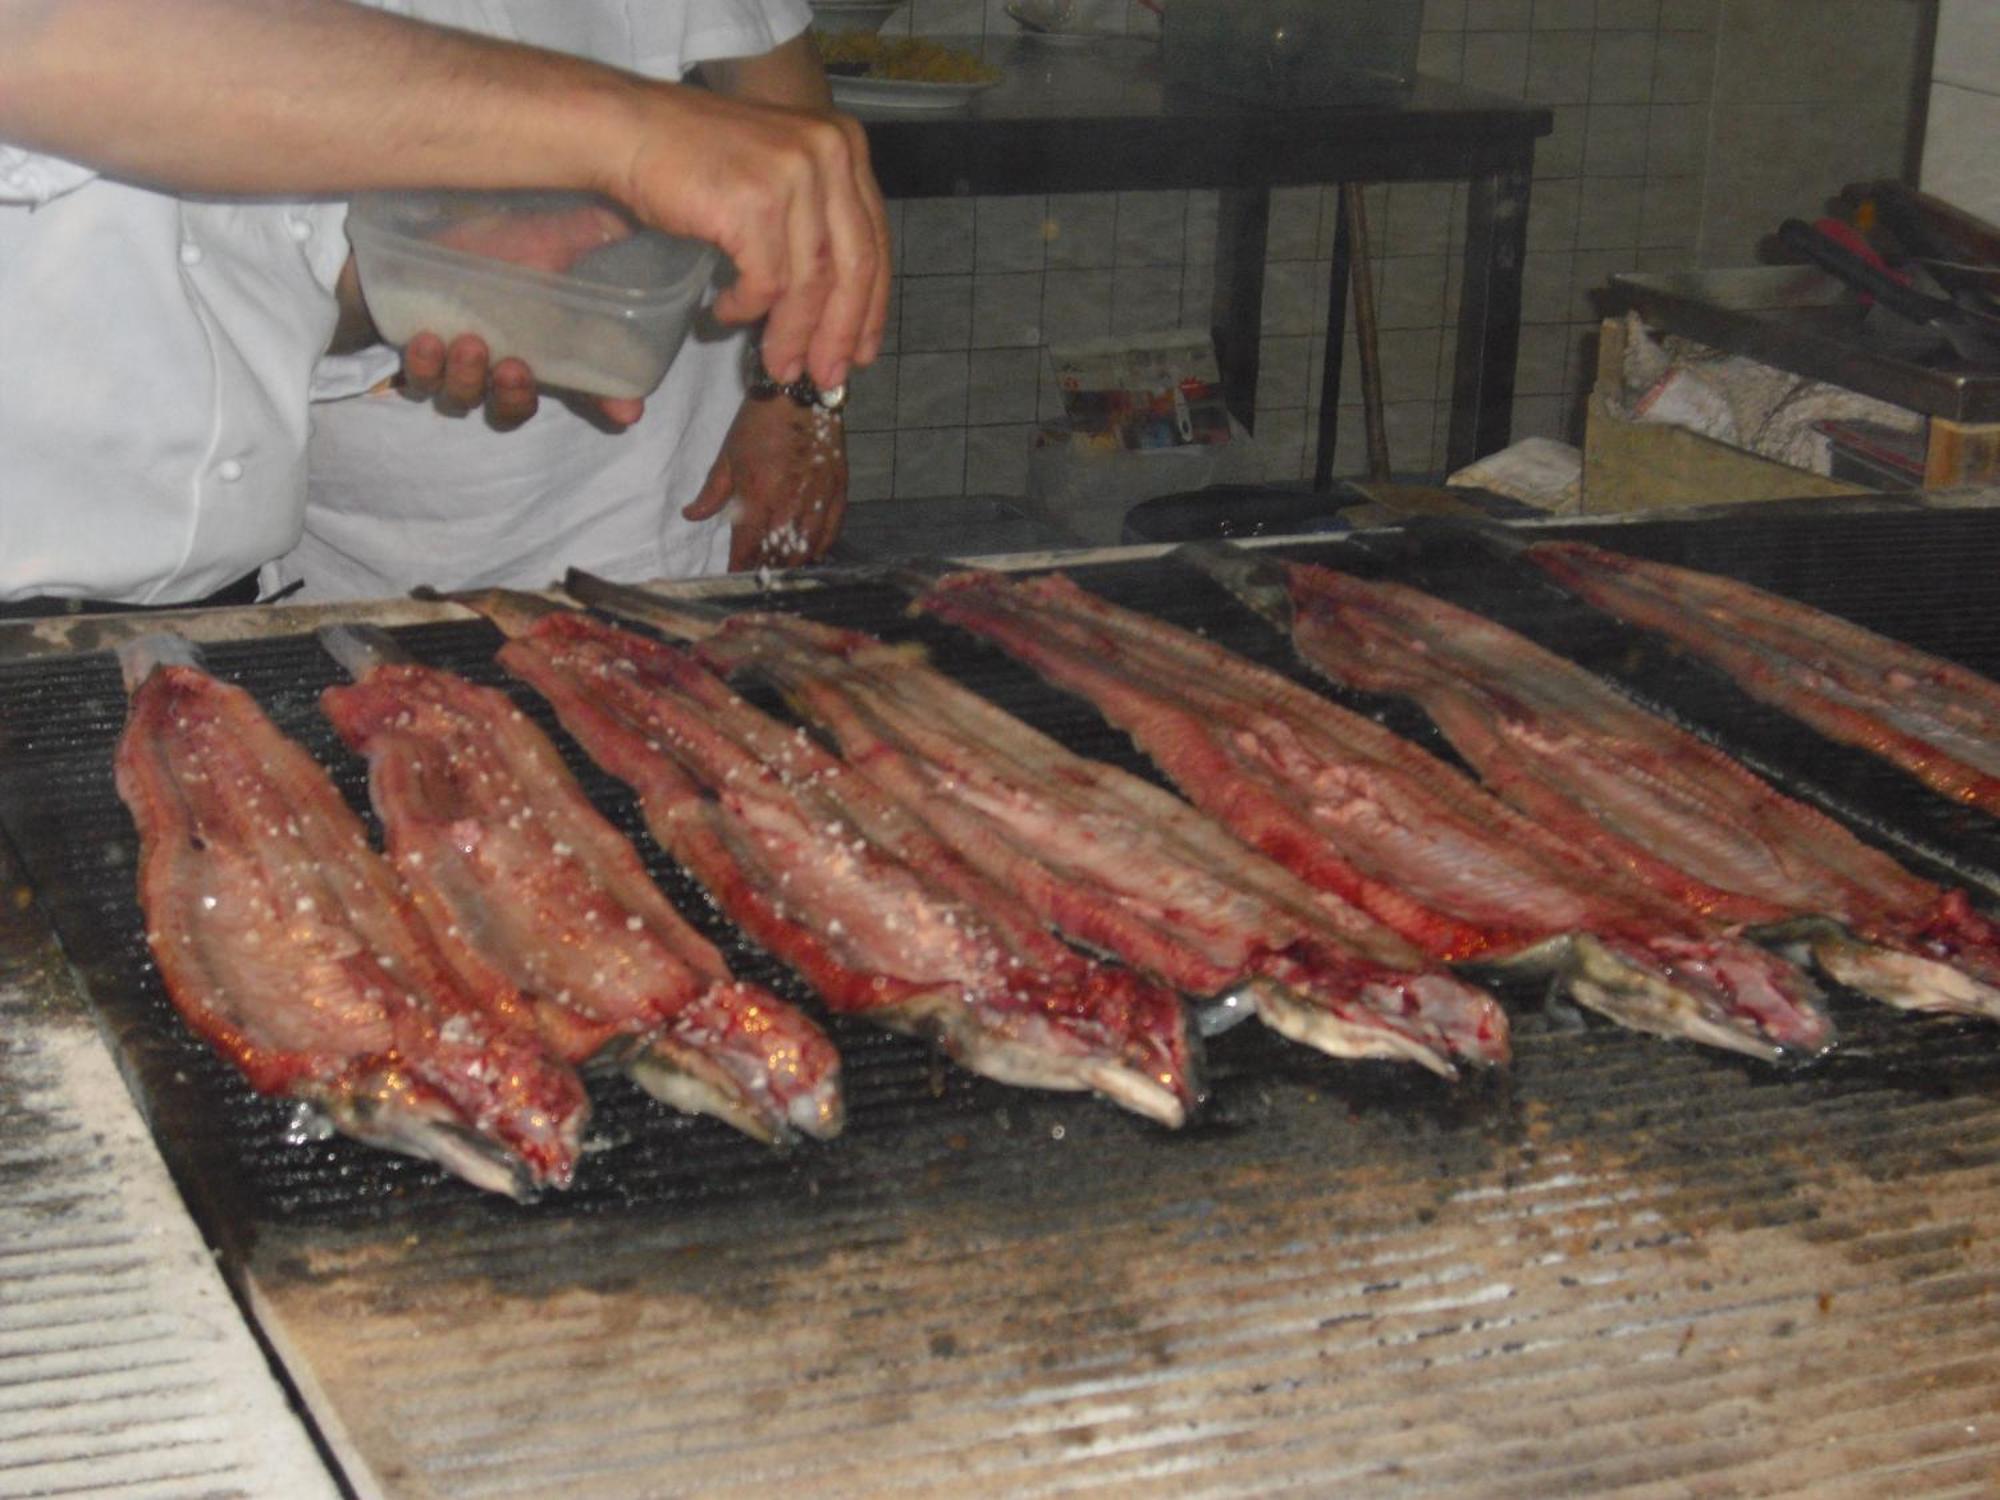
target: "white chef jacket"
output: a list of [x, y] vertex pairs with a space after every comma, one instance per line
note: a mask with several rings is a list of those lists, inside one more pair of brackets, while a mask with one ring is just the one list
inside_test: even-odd
[[[0, 603], [43, 593], [160, 604], [202, 597], [293, 547], [301, 535], [309, 398], [351, 389], [366, 367], [336, 362], [315, 370], [336, 318], [332, 287], [346, 256], [343, 204], [189, 200], [116, 183], [63, 160], [0, 144]], [[620, 62], [668, 78], [698, 60], [764, 52], [803, 29], [810, 13], [800, 0], [391, 0], [384, 7]]]
[[0, 602], [46, 593], [156, 603], [198, 598], [240, 577], [291, 545], [299, 532], [309, 388], [336, 316], [331, 287], [347, 254], [341, 205], [186, 201], [114, 182], [66, 162], [0, 144]]
[[[607, 434], [546, 393], [535, 418], [511, 432], [495, 433], [478, 414], [453, 418], [383, 388], [314, 408], [305, 525], [301, 543], [278, 563], [274, 583], [303, 582], [297, 597], [308, 600], [397, 595], [422, 582], [444, 587], [545, 586], [571, 564], [619, 579], [696, 575], [727, 567], [728, 522], [687, 522], [679, 512], [700, 490], [743, 397], [744, 336], [701, 319], [634, 428]], [[581, 55], [669, 80], [704, 60], [762, 54], [803, 31], [811, 16], [802, 0], [411, 0], [394, 6], [426, 19]], [[378, 377], [394, 364], [376, 356], [324, 362], [323, 380], [353, 385], [357, 363]]]

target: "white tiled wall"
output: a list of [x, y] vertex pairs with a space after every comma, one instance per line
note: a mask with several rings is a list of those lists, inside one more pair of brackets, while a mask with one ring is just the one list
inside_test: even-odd
[[2000, 5], [1991, 0], [1941, 0], [1921, 183], [1923, 188], [1993, 222], [2000, 222]]
[[[1516, 374], [1515, 435], [1569, 436], [1591, 375], [1589, 349], [1598, 321], [1592, 292], [1618, 271], [1688, 263], [1695, 257], [1720, 0], [1429, 0], [1420, 70], [1550, 107], [1555, 131], [1538, 145], [1524, 271], [1522, 341]], [[1430, 462], [1441, 465], [1447, 413], [1441, 401], [1432, 410]], [[1423, 468], [1423, 449], [1399, 443], [1392, 427], [1391, 448], [1397, 468]], [[1448, 379], [1454, 332], [1447, 324], [1439, 341], [1440, 368]], [[1387, 279], [1395, 280], [1400, 253], [1393, 211]], [[1350, 407], [1343, 410], [1342, 445], [1357, 422]], [[1358, 437], [1341, 451], [1350, 465], [1357, 457]]]
[[[1573, 436], [1598, 318], [1592, 294], [1615, 271], [1754, 259], [1754, 242], [1729, 215], [1766, 215], [1765, 189], [1738, 179], [1774, 159], [1817, 192], [1837, 189], [1852, 151], [1815, 151], [1817, 131], [1800, 140], [1737, 140], [1715, 129], [1717, 79], [1725, 73], [1754, 88], [1759, 55], [1812, 49], [1775, 31], [1774, 20], [1800, 19], [1799, 0], [1405, 0], [1423, 6], [1420, 71], [1551, 106], [1556, 129], [1538, 146], [1524, 281], [1524, 323], [1517, 376], [1516, 435]], [[1037, 420], [1059, 414], [1043, 344], [1112, 331], [1208, 326], [1213, 280], [1213, 193], [1094, 193], [1026, 199], [928, 200], [898, 205], [900, 270], [892, 352], [856, 381], [850, 423], [855, 498], [1021, 490]], [[1444, 460], [1464, 190], [1438, 184], [1397, 184], [1368, 190], [1392, 459], [1399, 472], [1434, 471]], [[1335, 189], [1288, 189], [1275, 194], [1268, 252], [1257, 440], [1276, 479], [1310, 472], [1336, 197]], [[913, 0], [884, 29], [942, 36], [1014, 31], [1001, 0]], [[1337, 443], [1344, 472], [1362, 466], [1358, 384], [1350, 356]], [[1087, 22], [1150, 32], [1158, 23], [1136, 0], [1079, 0]], [[1916, 0], [1815, 0], [1814, 10], [1875, 7], [1905, 26]], [[1855, 48], [1848, 19], [1830, 45]], [[1705, 218], [1725, 230], [1704, 240]], [[1991, 13], [1996, 0], [1964, 0]], [[1800, 108], [1828, 110], [1816, 95]]]
[[1915, 92], [1911, 83], [1930, 61], [1917, 57], [1928, 0], [1816, 0], [1803, 11], [1796, 0], [1723, 0], [1717, 31], [1716, 66], [1708, 128], [1710, 143], [1698, 254], [1705, 264], [1743, 264], [1755, 261], [1757, 248], [1786, 216], [1815, 217], [1848, 182], [1904, 174]]

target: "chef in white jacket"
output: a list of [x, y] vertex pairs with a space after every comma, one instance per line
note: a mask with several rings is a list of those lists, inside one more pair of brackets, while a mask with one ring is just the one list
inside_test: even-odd
[[[479, 412], [447, 414], [388, 385], [396, 358], [380, 348], [328, 359], [320, 368], [321, 393], [364, 391], [314, 408], [304, 536], [268, 581], [308, 600], [394, 595], [423, 582], [449, 588], [546, 585], [569, 564], [620, 579], [690, 576], [737, 566], [802, 562], [832, 539], [845, 499], [845, 445], [837, 414], [806, 401], [745, 399], [749, 335], [703, 320], [634, 424], [620, 428], [560, 400], [542, 399], [528, 421], [501, 432]], [[696, 68], [717, 91], [774, 104], [826, 109], [831, 99], [805, 33], [811, 13], [802, 0], [591, 0], [393, 0], [424, 20], [580, 54], [655, 78], [676, 79]]]
[[879, 349], [888, 278], [886, 220], [853, 122], [750, 104], [638, 77], [578, 59], [438, 28], [335, 0], [0, 0], [0, 603], [52, 596], [166, 604], [254, 586], [256, 570], [296, 541], [303, 507], [307, 397], [335, 318], [334, 282], [345, 255], [338, 197], [367, 186], [568, 187], [609, 192], [647, 222], [720, 245], [740, 273], [716, 311], [731, 323], [764, 319], [761, 349], [774, 374], [835, 385]]
[[82, 168], [0, 144], [0, 242], [0, 599], [84, 595], [135, 602], [200, 598], [225, 590], [290, 545], [298, 531], [310, 389], [315, 358], [334, 324], [330, 289], [347, 253], [339, 210], [325, 205], [263, 206], [183, 199], [101, 179]]

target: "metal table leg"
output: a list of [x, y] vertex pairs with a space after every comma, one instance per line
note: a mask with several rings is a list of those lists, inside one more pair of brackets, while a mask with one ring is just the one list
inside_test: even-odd
[[1506, 446], [1509, 440], [1521, 314], [1521, 293], [1530, 187], [1530, 157], [1516, 167], [1472, 180], [1462, 272], [1462, 287], [1447, 458], [1449, 471]]
[[1224, 189], [1219, 199], [1211, 330], [1229, 412], [1248, 432], [1255, 432], [1255, 401], [1260, 359], [1261, 321], [1270, 200], [1269, 188]]
[[1338, 407], [1343, 370], [1345, 333], [1352, 251], [1351, 227], [1344, 193], [1340, 194], [1332, 256], [1320, 402], [1317, 417], [1318, 426], [1313, 488], [1321, 493], [1331, 490], [1336, 447]]

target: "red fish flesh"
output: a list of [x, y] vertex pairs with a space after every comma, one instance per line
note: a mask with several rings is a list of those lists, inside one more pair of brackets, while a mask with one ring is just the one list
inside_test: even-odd
[[992, 639], [1055, 683], [1088, 698], [1135, 739], [1197, 805], [1308, 882], [1360, 907], [1437, 960], [1555, 967], [1577, 1000], [1635, 1029], [1690, 1038], [1766, 1058], [1824, 1050], [1832, 1034], [1805, 975], [1754, 945], [1703, 929], [1670, 904], [1635, 888], [1611, 887], [1558, 836], [1537, 827], [1456, 770], [1380, 726], [1280, 676], [1182, 630], [1109, 604], [1057, 574], [1024, 580], [967, 572], [942, 580], [921, 598], [922, 609]]
[[698, 654], [725, 674], [754, 669], [779, 686], [800, 713], [832, 736], [844, 759], [996, 883], [1015, 892], [1051, 927], [1192, 995], [1248, 1000], [1273, 1030], [1339, 1057], [1395, 1057], [1452, 1075], [1453, 1057], [1491, 1065], [1507, 1060], [1506, 1015], [1491, 997], [1430, 963], [1406, 942], [1339, 898], [1309, 888], [1185, 803], [1121, 770], [1078, 756], [932, 668], [918, 650], [792, 617], [769, 614], [716, 616], [631, 589], [592, 582], [583, 598], [685, 636], [707, 637]]
[[[1972, 909], [1965, 895], [1923, 881], [1822, 813], [1783, 794], [1721, 751], [1636, 704], [1596, 676], [1497, 624], [1415, 589], [1293, 563], [1276, 570], [1300, 655], [1338, 682], [1367, 691], [1405, 695], [1418, 702], [1495, 793], [1564, 839], [1613, 881], [1639, 880], [1704, 918], [1738, 927], [1770, 929], [1786, 923], [1830, 976], [1892, 1005], [2000, 1017], [2000, 930]], [[1239, 571], [1232, 582], [1254, 604], [1260, 603], [1258, 580]]]
[[1830, 738], [1859, 746], [1897, 765], [1947, 798], [2000, 815], [2000, 683], [1820, 611], [1725, 577], [1638, 559], [1576, 542], [1545, 542], [1528, 548], [1526, 555], [1573, 592], [1613, 614], [1673, 639], [1729, 674], [1746, 692], [1798, 718]]
[[381, 633], [334, 626], [321, 637], [359, 681], [323, 693], [321, 706], [349, 746], [369, 760], [371, 796], [387, 833], [387, 850], [442, 949], [469, 980], [483, 987], [511, 984], [527, 997], [548, 1046], [572, 1065], [595, 1061], [619, 1067], [665, 1103], [723, 1119], [761, 1140], [782, 1141], [797, 1131], [824, 1138], [837, 1134], [842, 1121], [837, 1052], [806, 1016], [760, 987], [736, 982], [718, 952], [683, 920], [647, 874], [635, 850], [590, 804], [548, 740], [504, 695], [404, 659]]
[[1033, 1087], [1093, 1091], [1168, 1125], [1182, 1124], [1197, 1098], [1198, 1053], [1175, 995], [1140, 976], [1086, 959], [1046, 932], [1026, 905], [985, 877], [811, 738], [752, 708], [688, 653], [571, 611], [544, 612], [537, 601], [490, 594], [473, 600], [514, 637], [500, 654], [503, 665], [550, 700], [568, 732], [607, 770], [637, 790], [650, 830], [747, 934], [804, 976], [832, 1008], [929, 1037], [967, 1068], [1003, 1082]]
[[155, 636], [124, 648], [131, 706], [116, 758], [117, 785], [140, 833], [139, 894], [151, 949], [170, 997], [192, 1028], [239, 1068], [257, 1092], [299, 1101], [360, 1141], [434, 1161], [479, 1187], [521, 1197], [571, 1181], [589, 1106], [574, 1071], [546, 1055], [526, 1008], [510, 986], [467, 986], [433, 942], [391, 867], [370, 849], [365, 831], [316, 762], [268, 721], [248, 694], [201, 671], [187, 642]]

